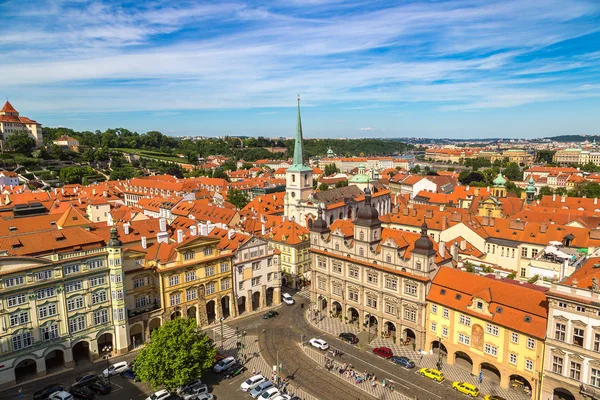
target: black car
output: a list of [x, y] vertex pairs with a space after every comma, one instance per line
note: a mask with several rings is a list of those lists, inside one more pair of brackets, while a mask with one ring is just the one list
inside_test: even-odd
[[95, 394], [92, 390], [85, 386], [80, 386], [76, 387], [72, 387], [69, 391], [75, 398], [85, 400], [90, 400], [95, 398]]
[[355, 334], [347, 332], [344, 332], [339, 334], [339, 338], [343, 341], [347, 342], [351, 344], [355, 344], [359, 342], [359, 340], [357, 336]]
[[171, 395], [163, 399], [164, 400], [182, 400], [182, 396], [181, 398], [180, 396], [175, 394], [171, 394]]
[[134, 371], [133, 368], [129, 368], [125, 370], [124, 370], [120, 375], [125, 378], [130, 380], [137, 381], [137, 379]]
[[99, 379], [97, 375], [93, 374], [90, 374], [79, 377], [76, 378], [74, 383], [71, 386], [72, 388], [77, 387], [83, 386], [87, 386], [92, 383]]
[[278, 314], [278, 312], [274, 311], [268, 311], [263, 315], [263, 319], [269, 319], [277, 316]]
[[103, 395], [110, 393], [111, 389], [111, 386], [108, 381], [107, 381], [103, 379], [99, 379], [88, 386], [89, 388], [90, 389], [96, 393]]
[[392, 356], [390, 360], [393, 362], [402, 366], [410, 369], [415, 367], [415, 363], [408, 358], [403, 356]]
[[49, 395], [55, 392], [64, 390], [63, 386], [60, 384], [50, 384], [39, 390], [35, 392], [33, 396], [33, 400], [43, 400], [47, 399]]
[[246, 366], [245, 368], [241, 363], [237, 362], [234, 364], [224, 372], [224, 377], [227, 379], [237, 376], [246, 370]]

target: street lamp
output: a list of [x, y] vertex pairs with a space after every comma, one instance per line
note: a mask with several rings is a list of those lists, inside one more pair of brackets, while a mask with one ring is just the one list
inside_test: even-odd
[[368, 334], [368, 343], [370, 343], [371, 337], [371, 326], [370, 322], [371, 314], [369, 313], [366, 314], [367, 319], [366, 324], [367, 324]]
[[103, 358], [105, 358], [106, 362], [107, 373], [109, 382], [109, 386], [111, 383], [111, 376], [109, 368], [109, 364], [110, 352], [112, 350], [112, 346], [110, 345], [105, 345], [102, 349], [102, 350], [104, 354]]
[[224, 328], [223, 324], [224, 318], [222, 317], [218, 320], [220, 321], [221, 335], [221, 348], [223, 351], [223, 347], [224, 337], [223, 339], [224, 333]]
[[442, 340], [444, 340], [440, 337], [438, 337], [438, 343], [439, 341], [438, 350], [438, 359], [437, 364], [438, 370], [442, 371], [442, 354], [441, 356]]

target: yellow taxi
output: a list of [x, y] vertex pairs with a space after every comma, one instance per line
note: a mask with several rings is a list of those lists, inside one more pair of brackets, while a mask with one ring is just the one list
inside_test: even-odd
[[495, 395], [493, 395], [489, 394], [484, 397], [484, 400], [506, 400], [505, 398]]
[[442, 382], [445, 378], [442, 372], [438, 370], [430, 368], [422, 368], [419, 370], [419, 374], [423, 376], [439, 382]]
[[475, 386], [469, 383], [465, 382], [454, 381], [451, 387], [461, 393], [468, 395], [470, 397], [478, 397], [480, 393], [479, 389]]

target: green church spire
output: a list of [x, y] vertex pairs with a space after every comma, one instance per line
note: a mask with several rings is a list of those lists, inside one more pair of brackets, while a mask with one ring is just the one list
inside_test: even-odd
[[300, 98], [298, 95], [298, 106], [297, 123], [295, 141], [294, 148], [294, 152], [293, 165], [288, 169], [291, 171], [300, 171], [313, 170], [304, 163], [303, 140], [300, 107]]

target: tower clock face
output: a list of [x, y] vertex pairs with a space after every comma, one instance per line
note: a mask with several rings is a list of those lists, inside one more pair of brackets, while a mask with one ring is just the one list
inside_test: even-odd
[[295, 192], [291, 192], [291, 196], [294, 197], [296, 196], [296, 193]]

